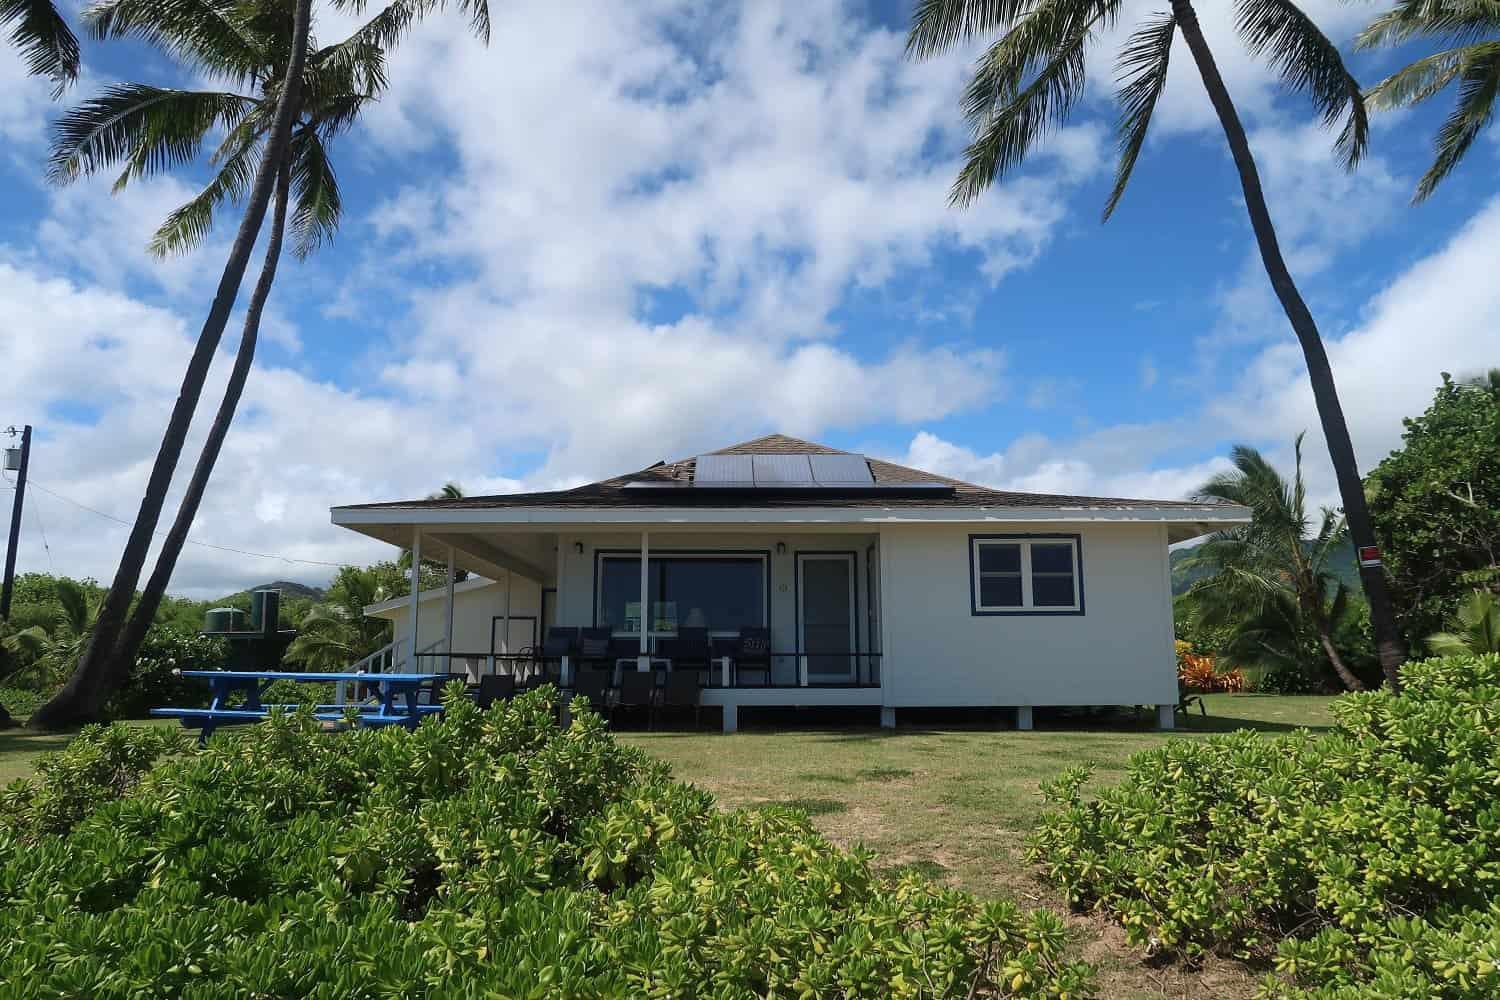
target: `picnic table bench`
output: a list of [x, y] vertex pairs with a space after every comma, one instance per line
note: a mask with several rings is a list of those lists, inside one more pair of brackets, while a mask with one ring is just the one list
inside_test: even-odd
[[[294, 705], [265, 705], [261, 699], [265, 691], [274, 681], [353, 683], [374, 686], [380, 691], [378, 704], [371, 706], [354, 705], [359, 711], [357, 722], [367, 726], [402, 725], [414, 729], [424, 715], [441, 712], [442, 705], [418, 703], [418, 695], [425, 688], [431, 688], [448, 681], [448, 675], [441, 673], [393, 673], [188, 670], [179, 672], [181, 676], [208, 680], [213, 692], [208, 708], [155, 707], [150, 714], [159, 717], [178, 718], [184, 728], [199, 728], [205, 741], [218, 726], [252, 723], [266, 719], [273, 708], [295, 709]], [[350, 705], [316, 705], [315, 717], [325, 721], [341, 721]], [[228, 707], [228, 699], [236, 693], [244, 693], [245, 700], [242, 706]]]

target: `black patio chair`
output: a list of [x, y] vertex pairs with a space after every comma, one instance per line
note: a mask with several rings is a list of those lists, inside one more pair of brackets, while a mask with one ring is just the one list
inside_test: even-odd
[[612, 642], [611, 629], [607, 626], [582, 628], [577, 650], [579, 669], [607, 669], [613, 672], [614, 664], [612, 656]]
[[418, 704], [437, 705], [443, 703], [443, 696], [446, 686], [454, 680], [467, 682], [467, 675], [460, 673], [449, 673], [424, 684], [417, 693]]
[[[701, 728], [701, 684], [699, 672], [695, 670], [674, 670], [666, 676], [665, 687], [661, 690], [658, 712], [675, 708], [692, 709], [694, 717], [694, 729]], [[655, 724], [653, 719], [651, 724], [653, 728]]]
[[770, 684], [771, 664], [770, 635], [769, 629], [764, 627], [744, 627], [740, 631], [733, 655], [734, 684], [748, 686], [750, 682], [743, 675], [747, 672], [758, 679], [757, 686], [765, 686]]
[[660, 640], [658, 644], [658, 654], [670, 662], [670, 672], [674, 674], [685, 670], [695, 672], [709, 670], [711, 666], [710, 659], [710, 644], [706, 628], [685, 627], [679, 629], [676, 636]]
[[613, 727], [617, 711], [622, 708], [631, 709], [642, 709], [649, 724], [654, 721], [656, 685], [655, 673], [629, 669], [622, 674], [617, 696], [610, 709], [609, 720]]
[[584, 698], [593, 710], [602, 714], [606, 713], [609, 707], [610, 673], [604, 670], [594, 669], [581, 669], [576, 672], [572, 696]]
[[476, 704], [482, 710], [487, 709], [497, 700], [509, 700], [514, 696], [516, 689], [516, 683], [513, 675], [505, 674], [489, 674], [481, 677], [476, 696]]

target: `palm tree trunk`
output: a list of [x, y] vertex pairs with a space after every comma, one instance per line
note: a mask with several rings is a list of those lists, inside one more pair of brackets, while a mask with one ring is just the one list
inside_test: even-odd
[[[1330, 365], [1315, 322], [1284, 261], [1245, 132], [1204, 36], [1190, 0], [1172, 0], [1173, 15], [1193, 56], [1203, 82], [1219, 118], [1239, 174], [1251, 224], [1268, 277], [1301, 346], [1338, 485], [1351, 540], [1357, 549], [1375, 545], [1360, 474]], [[1360, 577], [1371, 611], [1371, 618], [1383, 672], [1393, 690], [1400, 691], [1399, 668], [1406, 658], [1406, 649], [1393, 618], [1383, 567], [1360, 565]]]
[[1319, 630], [1318, 637], [1321, 645], [1330, 664], [1347, 691], [1364, 691], [1365, 687], [1362, 681], [1347, 668], [1333, 643], [1330, 634], [1325, 630]]
[[[283, 243], [290, 183], [289, 165], [284, 156], [277, 183], [272, 221], [263, 267], [249, 302], [239, 345], [227, 387], [179, 509], [158, 556], [156, 564], [115, 650], [114, 662], [118, 665], [131, 665], [154, 619], [194, 520], [223, 444], [233, 420], [253, 363], [262, 313], [273, 284]], [[106, 694], [126, 678], [123, 671], [106, 677]]]
[[206, 320], [200, 332], [118, 568], [88, 644], [76, 670], [62, 689], [30, 718], [30, 728], [55, 729], [100, 718], [110, 677], [122, 676], [129, 665], [116, 662], [115, 651], [202, 389], [231, 311], [272, 196], [272, 192], [288, 144], [291, 125], [306, 59], [311, 0], [297, 0], [294, 12], [291, 55], [266, 146], [243, 217]]

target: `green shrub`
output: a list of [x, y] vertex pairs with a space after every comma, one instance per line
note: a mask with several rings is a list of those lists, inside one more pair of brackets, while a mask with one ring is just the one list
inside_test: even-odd
[[1383, 997], [1488, 998], [1500, 995], [1500, 711], [1500, 655], [1428, 660], [1405, 667], [1405, 693], [1376, 692], [1344, 696], [1335, 703], [1336, 729], [1323, 737], [1305, 731], [1275, 740], [1244, 732], [1200, 742], [1175, 741], [1131, 759], [1126, 780], [1088, 800], [1082, 792], [1089, 772], [1075, 768], [1043, 791], [1056, 809], [1046, 814], [1027, 851], [1078, 905], [1094, 905], [1114, 914], [1135, 944], [1194, 957], [1209, 949], [1274, 963], [1264, 993], [1324, 998]]
[[32, 844], [47, 836], [65, 834], [97, 808], [124, 795], [163, 757], [186, 752], [190, 744], [182, 730], [164, 727], [92, 726], [85, 727], [65, 749], [39, 757], [34, 778], [17, 780], [0, 793], [0, 837], [10, 836], [18, 844]]
[[[0, 836], [0, 977], [15, 998], [175, 996], [195, 997], [789, 997], [1088, 996], [1091, 969], [1066, 959], [1062, 918], [935, 887], [913, 877], [891, 881], [873, 871], [868, 852], [838, 850], [812, 830], [803, 815], [780, 809], [721, 814], [707, 793], [671, 780], [666, 767], [613, 740], [597, 715], [580, 707], [568, 729], [555, 724], [547, 690], [481, 711], [462, 698], [413, 733], [398, 729], [322, 733], [309, 715], [276, 715], [266, 723], [214, 738], [206, 748], [145, 772], [133, 788], [100, 790], [105, 802], [65, 832], [33, 839]], [[86, 747], [111, 739], [109, 730], [92, 730], [79, 741]]]
[[208, 704], [209, 686], [200, 680], [182, 678], [177, 672], [184, 670], [222, 669], [228, 654], [227, 643], [221, 639], [165, 625], [155, 625], [147, 632], [127, 680], [110, 698], [105, 710], [110, 718], [144, 718], [152, 708], [170, 705], [192, 707]]

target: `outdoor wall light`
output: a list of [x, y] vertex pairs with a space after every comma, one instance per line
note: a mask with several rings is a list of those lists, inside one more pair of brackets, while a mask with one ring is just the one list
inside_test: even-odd
[[579, 555], [583, 554], [584, 548], [582, 541], [575, 541], [574, 546], [576, 551]]
[[777, 555], [785, 555], [787, 551], [786, 543], [782, 541], [778, 541], [775, 547]]

